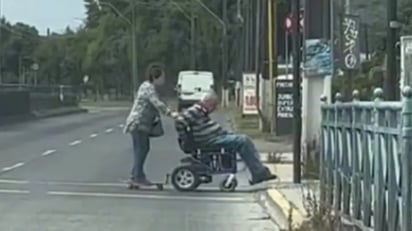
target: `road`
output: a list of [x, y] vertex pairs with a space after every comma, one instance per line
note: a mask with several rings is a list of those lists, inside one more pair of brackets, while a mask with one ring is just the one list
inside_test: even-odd
[[[131, 154], [132, 150], [130, 138], [122, 133], [122, 127], [127, 111], [114, 111], [98, 110], [92, 113], [53, 118], [5, 127], [0, 127], [0, 212], [0, 231], [45, 231], [49, 230], [68, 231], [103, 231], [107, 230], [160, 231], [184, 231], [243, 230], [248, 231], [277, 230], [275, 225], [258, 202], [259, 193], [248, 191], [248, 187], [240, 187], [239, 192], [227, 194], [217, 191], [216, 183], [208, 185], [198, 192], [186, 193], [175, 192], [169, 185], [164, 191], [129, 191], [123, 182], [129, 177], [132, 158]], [[183, 156], [176, 143], [176, 136], [172, 121], [164, 119], [165, 136], [154, 140], [146, 168], [148, 178], [154, 181], [163, 181], [166, 174], [172, 170]], [[240, 174], [240, 184], [246, 185], [247, 174]], [[216, 119], [225, 123], [223, 115], [216, 115]]]

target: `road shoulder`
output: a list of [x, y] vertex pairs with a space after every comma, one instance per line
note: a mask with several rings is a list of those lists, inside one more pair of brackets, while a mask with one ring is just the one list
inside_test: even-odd
[[20, 123], [27, 122], [40, 119], [44, 119], [48, 118], [55, 117], [70, 115], [83, 113], [87, 113], [88, 111], [87, 109], [79, 107], [63, 107], [61, 108], [51, 109], [36, 111], [31, 112], [30, 114], [24, 115], [5, 117], [0, 118], [0, 126], [4, 126], [9, 125]]

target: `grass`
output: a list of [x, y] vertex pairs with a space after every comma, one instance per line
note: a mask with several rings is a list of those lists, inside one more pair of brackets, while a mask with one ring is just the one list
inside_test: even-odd
[[266, 137], [265, 136], [265, 134], [260, 131], [259, 128], [259, 120], [258, 116], [244, 116], [243, 118], [240, 112], [240, 109], [233, 107], [231, 108], [221, 109], [226, 113], [230, 115], [231, 119], [234, 124], [236, 131], [240, 133], [245, 134], [254, 139], [258, 139]]
[[318, 198], [320, 188], [318, 184], [312, 183], [302, 185], [302, 197], [304, 205], [305, 210], [309, 218], [305, 221], [298, 227], [292, 227], [293, 221], [291, 218], [291, 213], [289, 216], [289, 227], [288, 231], [325, 231], [348, 230], [353, 230], [351, 229], [347, 229], [342, 226], [341, 220], [339, 216], [333, 214], [333, 207], [325, 202], [320, 200], [319, 196]]

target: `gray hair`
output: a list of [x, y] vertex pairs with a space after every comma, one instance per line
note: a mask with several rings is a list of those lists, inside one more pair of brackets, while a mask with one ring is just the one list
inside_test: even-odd
[[209, 101], [216, 101], [218, 100], [218, 96], [217, 95], [213, 90], [210, 90], [204, 94], [201, 100], [202, 102]]

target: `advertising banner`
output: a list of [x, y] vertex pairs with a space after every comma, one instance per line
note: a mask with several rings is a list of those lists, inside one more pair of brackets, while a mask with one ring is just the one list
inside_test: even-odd
[[320, 76], [331, 75], [332, 71], [332, 65], [331, 48], [328, 40], [322, 39], [307, 39], [305, 42], [305, 59], [304, 66], [305, 76], [311, 77], [312, 76]]
[[354, 70], [360, 68], [360, 41], [359, 36], [360, 24], [360, 20], [359, 16], [351, 15], [347, 14], [343, 16], [341, 24], [341, 44], [342, 52], [341, 50], [342, 58], [342, 70]]

